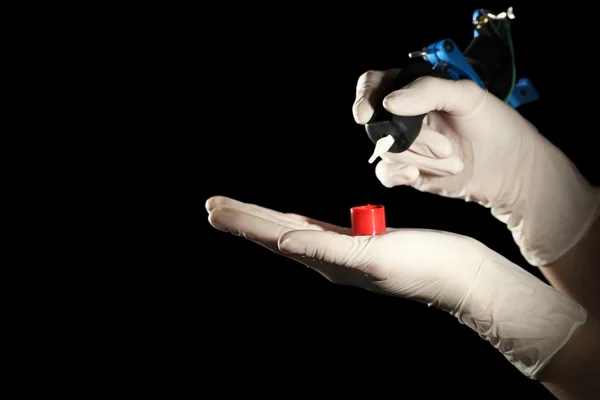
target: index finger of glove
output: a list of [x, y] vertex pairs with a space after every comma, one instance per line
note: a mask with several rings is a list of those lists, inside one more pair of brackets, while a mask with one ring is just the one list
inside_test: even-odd
[[383, 99], [383, 105], [390, 113], [401, 116], [410, 116], [426, 114], [432, 111], [443, 111], [452, 116], [463, 117], [470, 115], [480, 107], [487, 96], [487, 92], [471, 80], [460, 80], [456, 81], [437, 77], [426, 76], [417, 79], [403, 88], [391, 93]]
[[371, 118], [378, 102], [382, 101], [386, 91], [400, 71], [400, 69], [391, 69], [387, 70], [371, 70], [364, 73], [360, 76], [357, 82], [355, 101], [352, 110], [355, 121], [360, 124], [366, 124]]

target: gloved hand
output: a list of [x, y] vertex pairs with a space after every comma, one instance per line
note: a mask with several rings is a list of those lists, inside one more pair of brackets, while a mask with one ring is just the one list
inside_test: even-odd
[[383, 294], [412, 299], [447, 311], [487, 340], [526, 376], [535, 379], [537, 375], [568, 340], [575, 329], [586, 321], [587, 313], [580, 305], [474, 239], [444, 232], [410, 229], [396, 229], [382, 235], [370, 237], [351, 237], [349, 229], [339, 227], [294, 214], [286, 214], [223, 197], [212, 197], [206, 203], [210, 223], [217, 229], [244, 237], [276, 252], [287, 256], [315, 270], [334, 283], [358, 287]]
[[385, 153], [376, 168], [376, 175], [384, 186], [410, 185], [421, 191], [477, 202], [491, 209], [491, 214], [507, 225], [526, 260], [532, 265], [543, 266], [554, 262], [580, 241], [598, 217], [600, 209], [600, 190], [590, 185], [566, 156], [539, 133], [536, 128], [511, 107], [469, 80], [455, 81], [430, 77], [424, 77], [382, 99], [378, 95], [392, 79], [397, 70], [366, 72], [358, 81], [353, 113], [357, 123], [364, 124], [371, 118], [375, 104], [380, 100], [390, 113], [407, 116], [428, 113], [419, 136], [409, 150], [399, 154]]

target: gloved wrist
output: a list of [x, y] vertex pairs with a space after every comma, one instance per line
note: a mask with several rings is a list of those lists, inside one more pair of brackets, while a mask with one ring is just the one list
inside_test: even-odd
[[[404, 273], [400, 277], [400, 282], [385, 282], [386, 291], [391, 288], [403, 297], [412, 299], [446, 311], [455, 316], [459, 322], [471, 328], [482, 338], [490, 342], [512, 364], [527, 377], [536, 380], [539, 373], [565, 345], [577, 329], [586, 322], [588, 312], [576, 302], [478, 241], [464, 236], [446, 234], [434, 235], [423, 233], [421, 239], [415, 231], [410, 238], [399, 238], [390, 243], [390, 250], [373, 248], [385, 265], [393, 265], [400, 260], [417, 266], [418, 276]], [[436, 248], [436, 253], [425, 257], [422, 249], [414, 243], [427, 243], [426, 248]], [[413, 251], [401, 248], [404, 241], [412, 244]], [[393, 236], [387, 235], [380, 238], [382, 242]], [[334, 259], [343, 259], [342, 254], [336, 254]]]
[[589, 184], [566, 155], [537, 132], [528, 132], [522, 135], [522, 141], [517, 150], [516, 156], [519, 162], [512, 164], [515, 171], [505, 171], [506, 177], [494, 202], [489, 205], [492, 215], [506, 224], [525, 259], [532, 265], [540, 267], [550, 264], [565, 254], [583, 238], [600, 214], [600, 189]]
[[462, 323], [474, 330], [479, 336], [488, 341], [512, 363], [523, 375], [535, 380], [540, 372], [564, 346], [578, 327], [584, 324], [587, 318], [587, 312], [582, 306], [503, 257], [482, 245], [482, 261], [477, 270], [470, 287], [449, 311]]

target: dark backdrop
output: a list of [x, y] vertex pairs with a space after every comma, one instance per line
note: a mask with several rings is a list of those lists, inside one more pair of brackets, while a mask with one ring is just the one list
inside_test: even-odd
[[201, 154], [196, 156], [202, 178], [192, 184], [200, 186], [200, 265], [185, 273], [173, 291], [192, 317], [186, 323], [198, 337], [202, 382], [223, 392], [244, 390], [250, 395], [276, 394], [283, 399], [302, 391], [316, 395], [366, 392], [369, 398], [437, 398], [444, 395], [466, 398], [551, 398], [542, 386], [524, 377], [492, 347], [446, 313], [419, 304], [332, 284], [313, 271], [250, 242], [212, 229], [205, 218], [204, 201], [212, 195], [223, 195], [286, 212], [297, 213], [348, 226], [350, 206], [377, 202], [386, 205], [388, 226], [441, 229], [474, 237], [540, 277], [521, 257], [507, 229], [480, 206], [423, 193], [407, 187], [385, 189], [374, 176], [374, 166], [367, 163], [373, 148], [362, 128], [354, 123], [351, 111], [357, 78], [366, 70], [403, 66], [409, 52], [450, 36], [464, 50], [472, 38], [471, 13], [479, 6], [499, 12], [513, 5], [518, 22], [514, 32], [519, 77], [530, 77], [541, 93], [542, 101], [521, 107], [521, 112], [567, 153], [589, 179], [599, 183], [592, 151], [595, 129], [584, 77], [571, 75], [581, 68], [577, 59], [585, 45], [576, 43], [585, 33], [563, 29], [569, 17], [580, 18], [579, 9], [542, 10], [494, 1], [434, 5], [431, 1], [396, 5], [392, 9], [365, 1], [331, 10], [297, 3], [231, 6], [235, 15], [204, 11], [201, 18], [200, 47], [188, 57], [200, 57], [202, 68], [194, 115], [198, 117]]

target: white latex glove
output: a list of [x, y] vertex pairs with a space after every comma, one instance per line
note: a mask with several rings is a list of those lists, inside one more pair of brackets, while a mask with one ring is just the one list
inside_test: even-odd
[[300, 262], [318, 272], [334, 283], [353, 286], [384, 294], [415, 300], [447, 311], [487, 340], [526, 376], [535, 379], [537, 375], [569, 339], [574, 330], [586, 321], [587, 312], [578, 304], [474, 239], [445, 232], [408, 229], [393, 230], [383, 235], [371, 237], [352, 237], [349, 230], [293, 214], [286, 214], [223, 197], [212, 197], [206, 204], [210, 222], [215, 228], [246, 238]]
[[376, 95], [398, 71], [373, 71], [363, 74], [357, 83], [357, 96], [353, 108], [355, 120], [361, 124], [368, 122], [377, 101], [383, 101], [384, 107], [393, 114], [410, 116], [427, 113], [421, 133], [409, 150], [399, 154], [385, 153], [376, 168], [377, 178], [387, 187], [410, 185], [422, 191], [476, 202], [491, 209], [492, 214], [507, 225], [526, 260], [534, 266], [544, 266], [558, 259], [581, 240], [598, 217], [600, 209], [600, 190], [590, 185], [566, 156], [539, 133], [536, 128], [511, 107], [469, 80], [454, 81], [430, 77], [421, 78], [404, 88], [390, 94], [383, 100]]

